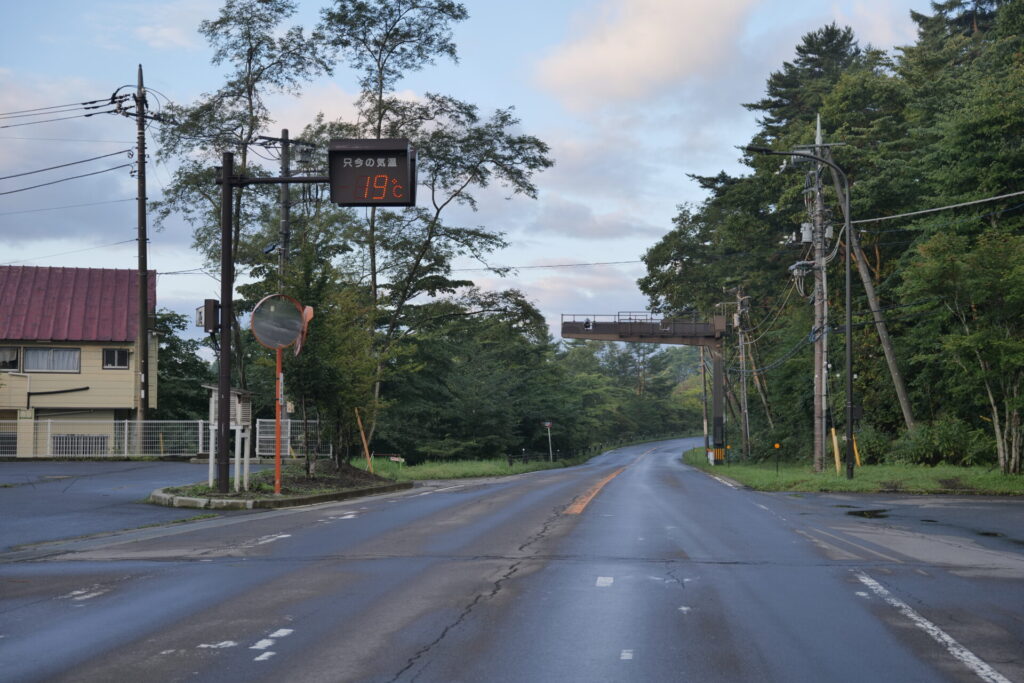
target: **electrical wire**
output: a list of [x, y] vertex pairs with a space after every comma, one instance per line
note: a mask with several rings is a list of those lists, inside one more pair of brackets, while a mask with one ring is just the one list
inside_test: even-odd
[[451, 272], [490, 271], [497, 270], [515, 270], [538, 269], [547, 269], [577, 267], [601, 266], [606, 265], [616, 265], [642, 263], [639, 259], [630, 261], [603, 262], [581, 263], [558, 264], [546, 265], [516, 266], [501, 266], [473, 268], [467, 268], [451, 269]]
[[922, 215], [947, 210], [975, 205], [1024, 195], [1024, 190], [997, 196], [966, 202], [928, 209], [887, 216], [851, 221], [851, 224], [860, 224], [885, 221]]
[[108, 244], [94, 246], [82, 249], [35, 257], [8, 262], [0, 264], [4, 266], [40, 260], [90, 251], [98, 249], [107, 248], [137, 241], [137, 238], [130, 239]]
[[130, 148], [111, 153], [90, 158], [36, 170], [0, 177], [0, 181], [48, 171], [97, 160], [124, 153], [132, 153], [133, 149]]
[[6, 216], [22, 214], [42, 212], [63, 209], [84, 207], [124, 202], [133, 201], [137, 201], [137, 197], [86, 203], [31, 209], [7, 212], [0, 213], [0, 216]]
[[89, 173], [82, 174], [52, 181], [49, 182], [8, 191], [0, 192], [0, 196], [7, 195], [28, 190], [60, 183], [75, 179], [91, 176], [116, 170], [127, 167], [133, 166], [135, 164], [129, 163]]
[[34, 112], [42, 112], [47, 110], [64, 108], [69, 107], [77, 107], [79, 108], [103, 102], [109, 102], [111, 98], [103, 98], [88, 101], [49, 106], [32, 109], [20, 110], [0, 113], [0, 117], [5, 117], [13, 115]]
[[82, 118], [94, 116], [100, 114], [109, 114], [118, 113], [116, 109], [111, 109], [109, 110], [93, 112], [71, 116], [40, 120], [40, 121], [27, 122], [15, 124], [9, 124], [0, 126], [0, 129], [12, 128], [51, 122], [60, 121], [78, 118]]
[[0, 136], [1, 140], [20, 140], [43, 141], [66, 142], [91, 143], [132, 144], [134, 140], [112, 140], [90, 139], [49, 138], [39, 137], [7, 136]]

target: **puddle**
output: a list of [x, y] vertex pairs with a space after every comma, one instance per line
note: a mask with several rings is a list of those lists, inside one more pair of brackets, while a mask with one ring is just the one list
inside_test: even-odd
[[845, 514], [861, 517], [874, 519], [875, 518], [884, 518], [888, 517], [888, 509], [877, 509], [873, 510], [869, 509], [867, 510], [850, 510]]
[[833, 505], [833, 507], [838, 508], [853, 508], [857, 507], [853, 505], [841, 504], [835, 504], [837, 505]]
[[933, 519], [921, 519], [920, 521], [924, 523], [938, 523], [938, 521]]
[[986, 531], [978, 531], [977, 534], [981, 536], [988, 537], [994, 537], [1001, 538], [1006, 535], [1001, 533], [996, 532]]

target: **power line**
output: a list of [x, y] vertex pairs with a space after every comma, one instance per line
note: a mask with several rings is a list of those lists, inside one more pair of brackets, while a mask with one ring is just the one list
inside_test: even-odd
[[137, 201], [137, 198], [129, 198], [96, 202], [84, 203], [51, 207], [6, 212], [0, 213], [0, 216], [5, 216], [40, 212], [72, 208], [84, 207], [132, 201]]
[[32, 109], [20, 110], [0, 113], [0, 117], [4, 117], [12, 115], [33, 112], [41, 112], [46, 110], [57, 109], [68, 107], [83, 107], [102, 102], [109, 102], [111, 98], [103, 98], [88, 101], [49, 106]]
[[14, 124], [9, 124], [0, 126], [1, 129], [26, 126], [50, 122], [67, 120], [71, 119], [89, 117], [100, 114], [117, 113], [116, 109], [111, 109], [109, 110], [93, 112], [71, 116], [48, 119], [37, 121]]
[[129, 148], [111, 153], [90, 158], [49, 167], [26, 172], [0, 177], [0, 180], [5, 180], [57, 169], [88, 162], [113, 156], [124, 153], [130, 153], [133, 151]]
[[68, 142], [106, 143], [119, 144], [129, 144], [135, 141], [118, 140], [84, 139], [54, 138], [44, 137], [0, 136], [0, 139], [7, 140], [20, 140], [43, 141]]
[[40, 184], [3, 192], [0, 192], [0, 195], [6, 195], [55, 184], [79, 178], [91, 176], [132, 166], [133, 164], [129, 163], [93, 172], [82, 174]]
[[1024, 191], [1020, 191], [1011, 193], [977, 200], [950, 205], [928, 209], [887, 216], [851, 221], [851, 224], [859, 224], [891, 220], [921, 215], [952, 209], [965, 207], [1024, 195]]
[[474, 268], [468, 268], [452, 269], [452, 272], [459, 272], [482, 271], [505, 270], [544, 269], [579, 267], [599, 266], [606, 265], [616, 265], [642, 263], [639, 259], [630, 261], [602, 262], [560, 264], [542, 265], [520, 266], [501, 266]]
[[0, 264], [5, 266], [57, 257], [67, 255], [120, 245], [137, 241], [137, 238], [130, 239], [108, 244], [94, 246], [82, 249], [47, 255], [8, 262]]

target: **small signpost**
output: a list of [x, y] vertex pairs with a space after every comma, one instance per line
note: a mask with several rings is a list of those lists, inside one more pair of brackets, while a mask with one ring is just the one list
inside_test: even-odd
[[313, 307], [304, 307], [294, 298], [281, 294], [272, 294], [259, 301], [253, 311], [251, 321], [252, 332], [260, 344], [276, 352], [275, 398], [275, 478], [274, 491], [278, 496], [281, 491], [281, 414], [284, 403], [284, 384], [282, 366], [282, 350], [297, 343], [296, 356], [300, 352], [302, 343], [305, 338], [308, 326], [313, 317]]
[[552, 445], [551, 428], [553, 423], [550, 421], [545, 421], [541, 424], [546, 428], [549, 446], [549, 462], [553, 462], [553, 454]]

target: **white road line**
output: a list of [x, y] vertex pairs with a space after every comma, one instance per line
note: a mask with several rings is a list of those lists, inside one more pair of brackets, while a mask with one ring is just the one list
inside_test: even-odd
[[276, 640], [268, 638], [266, 639], [262, 639], [258, 641], [249, 647], [249, 649], [265, 650], [274, 645], [275, 641]]
[[295, 631], [292, 629], [280, 629], [267, 636], [270, 638], [282, 638], [287, 636], [293, 633]]
[[756, 506], [767, 512], [771, 512], [769, 508], [763, 504], [757, 503], [756, 502]]
[[265, 661], [273, 657], [276, 653], [272, 651], [267, 651], [254, 658], [253, 662], [254, 661]]
[[734, 489], [738, 488], [736, 485], [720, 477], [715, 475], [711, 475], [714, 479], [727, 486]]
[[620, 654], [620, 660], [632, 660], [634, 656], [634, 651], [631, 649], [623, 649]]
[[965, 665], [980, 678], [988, 683], [1009, 683], [1011, 682], [933, 623], [925, 618], [908, 605], [894, 596], [885, 588], [871, 577], [858, 570], [855, 574], [863, 584], [906, 617], [940, 644], [956, 659]]
[[237, 646], [239, 644], [237, 642], [228, 640], [230, 641], [222, 641], [218, 643], [206, 644], [206, 643], [197, 645], [196, 647], [202, 649], [221, 649], [233, 647]]
[[684, 614], [685, 614], [689, 613], [692, 609], [691, 607], [687, 606], [681, 606], [677, 609]]
[[272, 542], [286, 538], [291, 537], [291, 535], [282, 533], [274, 535], [262, 537], [256, 541], [256, 545], [260, 545]]
[[339, 518], [344, 520], [353, 519], [357, 517], [357, 514], [351, 513], [352, 514], [348, 514], [341, 517]]
[[101, 590], [76, 596], [71, 599], [78, 601], [82, 601], [94, 598], [104, 594], [108, 592], [108, 590]]
[[599, 576], [596, 581], [596, 587], [607, 587], [612, 585], [614, 581], [614, 577]]
[[461, 488], [465, 486], [465, 484], [461, 485], [457, 485], [436, 489], [435, 488], [435, 492], [445, 491], [450, 490]]

